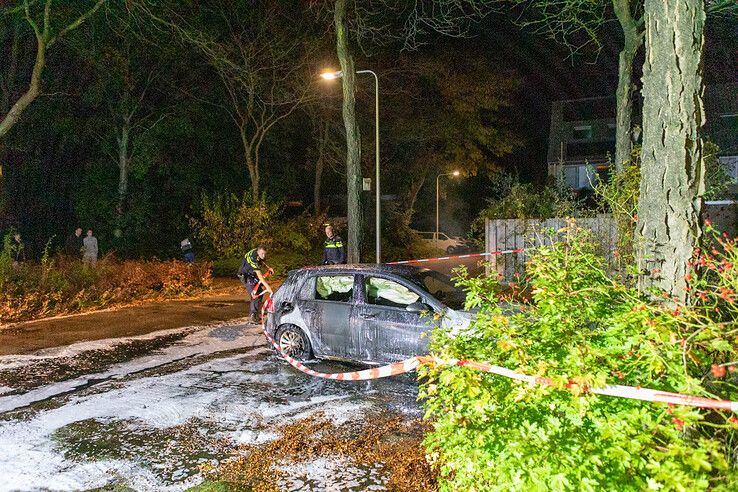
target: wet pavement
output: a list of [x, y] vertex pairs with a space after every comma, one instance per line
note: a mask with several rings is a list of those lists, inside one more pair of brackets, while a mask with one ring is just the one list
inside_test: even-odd
[[[260, 443], [276, 438], [280, 427], [320, 412], [337, 423], [356, 421], [373, 412], [390, 412], [419, 417], [416, 382], [412, 375], [367, 382], [339, 382], [312, 378], [294, 370], [267, 347], [259, 328], [239, 320], [218, 325], [163, 330], [144, 335], [84, 342], [25, 354], [0, 356], [0, 491], [31, 490], [89, 490], [116, 484], [144, 491], [182, 491], [201, 482], [200, 466], [226, 460], [237, 445]], [[385, 490], [381, 468], [353, 467], [340, 461], [323, 459], [285, 468], [284, 490]], [[310, 366], [319, 371], [336, 372], [356, 369], [347, 365], [320, 362]]]

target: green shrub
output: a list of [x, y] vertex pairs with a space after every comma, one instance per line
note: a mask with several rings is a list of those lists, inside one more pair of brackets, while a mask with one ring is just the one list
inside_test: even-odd
[[[223, 195], [218, 194], [211, 196], [203, 195], [202, 200], [200, 217], [190, 221], [203, 256], [216, 260], [215, 274], [226, 276], [235, 275], [242, 257], [248, 250], [261, 244], [268, 248], [268, 256], [267, 263], [276, 268], [283, 270], [299, 265], [314, 264], [316, 255], [322, 244], [324, 216], [313, 216], [306, 213], [290, 218], [283, 218], [277, 205], [267, 203], [264, 199], [255, 203], [248, 193], [240, 197], [233, 194]], [[286, 262], [282, 263], [271, 260], [276, 255], [291, 256]]]
[[738, 399], [733, 372], [712, 366], [714, 358], [735, 362], [736, 351], [724, 342], [730, 336], [735, 347], [736, 324], [720, 325], [707, 315], [708, 310], [657, 302], [607, 276], [603, 257], [598, 255], [583, 230], [565, 235], [565, 240], [537, 250], [527, 267], [533, 302], [512, 313], [500, 306], [490, 278], [466, 279], [461, 282], [469, 290], [468, 307], [481, 309], [469, 329], [455, 336], [444, 330], [435, 330], [430, 348], [441, 357], [485, 361], [524, 373], [553, 379], [553, 386], [528, 384], [462, 367], [424, 367], [420, 396], [434, 429], [426, 438], [427, 452], [441, 470], [440, 490], [515, 491], [548, 490], [624, 491], [657, 490], [736, 490], [738, 485], [733, 444], [737, 436], [734, 415], [591, 394], [587, 389], [614, 383], [701, 395]]
[[620, 172], [613, 172], [607, 181], [598, 182], [594, 188], [595, 194], [601, 203], [604, 210], [612, 215], [616, 225], [618, 237], [617, 242], [617, 249], [622, 265], [633, 264], [635, 259], [634, 234], [637, 217], [637, 209], [640, 190], [640, 168], [637, 163], [641, 149], [635, 148], [633, 156], [634, 164], [627, 166]]
[[705, 141], [703, 147], [703, 152], [705, 163], [705, 193], [704, 198], [707, 200], [713, 200], [726, 198], [726, 192], [731, 185], [736, 184], [736, 181], [724, 164], [719, 160], [718, 156], [720, 149], [718, 145], [709, 141]]
[[240, 257], [249, 249], [259, 244], [269, 244], [272, 237], [270, 230], [274, 225], [277, 212], [276, 206], [267, 204], [264, 200], [255, 202], [249, 194], [245, 193], [240, 197], [234, 194], [217, 194], [211, 195], [203, 194], [201, 200], [201, 212], [200, 217], [191, 219], [191, 225], [194, 231], [194, 237], [198, 241], [200, 250], [205, 257], [213, 258], [224, 257]]
[[586, 213], [582, 203], [574, 198], [572, 191], [559, 183], [538, 187], [529, 183], [522, 183], [509, 179], [502, 179], [500, 198], [488, 201], [487, 205], [479, 214], [472, 224], [471, 229], [471, 236], [477, 243], [479, 247], [484, 248], [485, 219], [543, 219], [557, 217], [572, 217], [581, 216]]

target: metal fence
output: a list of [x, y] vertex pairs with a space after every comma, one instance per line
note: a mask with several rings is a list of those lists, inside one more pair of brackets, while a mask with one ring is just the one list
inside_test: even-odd
[[[535, 247], [549, 244], [553, 241], [561, 240], [562, 231], [567, 225], [567, 219], [559, 218], [549, 219], [487, 219], [485, 226], [485, 239], [486, 251], [490, 252], [523, 248], [528, 250]], [[602, 252], [613, 265], [615, 258], [613, 254], [616, 248], [617, 240], [617, 230], [616, 223], [610, 215], [603, 214], [592, 218], [575, 219], [576, 225], [592, 232], [593, 236], [600, 246]], [[526, 261], [529, 255], [527, 251], [491, 256], [486, 268], [487, 274], [498, 274], [503, 281], [510, 282], [514, 280], [516, 274], [524, 274]]]

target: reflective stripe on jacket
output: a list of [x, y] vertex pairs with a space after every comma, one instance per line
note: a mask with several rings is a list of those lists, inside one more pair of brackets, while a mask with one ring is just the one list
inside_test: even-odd
[[261, 269], [261, 265], [262, 261], [258, 256], [256, 247], [246, 253], [243, 258], [238, 272], [239, 275], [254, 276], [256, 271]]
[[323, 264], [342, 264], [346, 262], [346, 253], [344, 244], [339, 236], [334, 236], [325, 240], [324, 245]]

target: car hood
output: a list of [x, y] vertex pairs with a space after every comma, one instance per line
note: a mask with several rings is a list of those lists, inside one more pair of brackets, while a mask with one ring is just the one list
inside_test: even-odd
[[[453, 336], [457, 336], [463, 333], [472, 334], [471, 323], [474, 318], [480, 309], [475, 309], [466, 311], [458, 310], [453, 310], [448, 308], [444, 316], [441, 326], [449, 330], [449, 334]], [[504, 302], [499, 304], [502, 310], [504, 316], [510, 316], [520, 311], [520, 306], [513, 303]]]
[[442, 328], [447, 329], [452, 336], [456, 336], [469, 328], [472, 320], [478, 311], [479, 310], [468, 311], [464, 311], [448, 309], [444, 316], [441, 324]]

